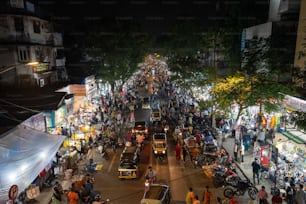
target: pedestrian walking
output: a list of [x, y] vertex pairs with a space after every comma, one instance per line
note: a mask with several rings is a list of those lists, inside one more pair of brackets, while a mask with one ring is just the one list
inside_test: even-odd
[[193, 191], [193, 188], [190, 187], [188, 193], [187, 191], [185, 202], [186, 200], [186, 204], [193, 204], [194, 198], [195, 200], [195, 195]]
[[229, 203], [230, 204], [239, 204], [237, 198], [233, 195]]
[[240, 150], [241, 159], [241, 163], [245, 162], [244, 161], [245, 147], [243, 143], [241, 143]]
[[176, 159], [179, 160], [181, 159], [181, 146], [179, 142], [178, 141], [175, 148], [176, 154]]
[[90, 146], [87, 153], [87, 159], [89, 160], [89, 164], [90, 166], [93, 162], [93, 154], [94, 154], [92, 146]]
[[293, 204], [294, 202], [294, 198], [296, 193], [295, 186], [292, 182], [290, 185], [290, 186], [287, 187], [286, 192], [286, 198], [287, 204]]
[[185, 162], [186, 161], [187, 151], [186, 147], [184, 145], [183, 148], [183, 161]]
[[[67, 193], [67, 197], [69, 202], [69, 204], [78, 204], [79, 202], [79, 197], [78, 193], [74, 187], [72, 187], [72, 189]], [[73, 184], [72, 186], [74, 186]]]
[[236, 141], [234, 145], [234, 157], [235, 161], [238, 161], [238, 151], [239, 147], [237, 141]]
[[272, 204], [282, 204], [283, 200], [281, 196], [280, 197], [280, 193], [275, 193], [277, 194], [274, 194], [271, 200], [272, 202]]
[[62, 197], [63, 193], [63, 189], [61, 187], [58, 183], [58, 181], [53, 189], [52, 202], [52, 204], [61, 204], [63, 199]]
[[209, 186], [206, 186], [206, 188], [203, 192], [202, 203], [205, 204], [214, 204], [214, 198], [212, 192], [209, 190]]
[[259, 171], [261, 167], [260, 166], [258, 162], [258, 160], [256, 157], [255, 160], [252, 162], [251, 167], [252, 165], [253, 177], [253, 182], [255, 185], [255, 177], [257, 177], [258, 185], [259, 183]]
[[257, 197], [257, 201], [259, 201], [259, 204], [268, 204], [268, 199], [267, 201], [268, 197], [268, 194], [265, 190], [265, 186], [262, 186], [260, 191], [258, 192]]
[[196, 195], [194, 200], [192, 204], [200, 204], [200, 201], [198, 195]]
[[303, 184], [300, 184], [296, 187], [298, 188], [294, 197], [295, 204], [305, 204], [306, 202], [306, 194], [304, 190], [303, 189]]

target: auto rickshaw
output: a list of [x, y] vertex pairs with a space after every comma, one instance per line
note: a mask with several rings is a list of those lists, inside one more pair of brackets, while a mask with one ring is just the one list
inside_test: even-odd
[[152, 146], [153, 152], [156, 158], [158, 158], [163, 159], [167, 157], [167, 137], [165, 133], [155, 133], [154, 135], [153, 133], [153, 137]]
[[170, 191], [170, 189], [168, 185], [160, 184], [151, 184], [149, 187], [149, 189], [145, 191], [143, 198], [141, 201], [141, 204], [170, 204], [171, 200]]
[[139, 151], [137, 147], [133, 146], [126, 146], [122, 153], [120, 157], [120, 161], [118, 169], [118, 178], [125, 179], [133, 179], [137, 178], [138, 174], [138, 167], [139, 157], [138, 153]]

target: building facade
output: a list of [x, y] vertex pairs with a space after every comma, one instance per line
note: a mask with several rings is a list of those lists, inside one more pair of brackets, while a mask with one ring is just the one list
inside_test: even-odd
[[301, 1], [300, 14], [299, 18], [297, 35], [296, 44], [295, 54], [294, 63], [294, 67], [297, 67], [301, 69], [302, 75], [303, 76], [301, 79], [297, 79], [297, 85], [305, 89], [306, 89], [306, 3], [305, 1]]
[[264, 23], [245, 28], [242, 33], [241, 47], [242, 57], [242, 68], [250, 69], [251, 68], [254, 73], [266, 73], [273, 74], [270, 79], [280, 82], [287, 82], [292, 81], [292, 70], [293, 70], [295, 46], [298, 23], [298, 19], [300, 4], [300, 0], [270, 0], [269, 16], [268, 20]]
[[0, 15], [0, 42], [1, 46], [0, 53], [0, 83], [3, 85], [32, 86], [39, 86], [41, 87], [52, 84], [60, 80], [66, 80], [67, 78], [65, 63], [65, 58], [63, 54], [63, 44], [62, 35], [54, 31], [54, 25], [49, 21], [45, 19], [38, 13], [39, 9], [31, 1], [21, 0], [7, 0], [5, 5], [2, 7]]

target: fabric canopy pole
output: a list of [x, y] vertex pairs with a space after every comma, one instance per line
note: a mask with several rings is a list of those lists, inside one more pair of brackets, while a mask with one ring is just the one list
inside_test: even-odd
[[17, 185], [21, 191], [28, 187], [45, 167], [49, 164], [62, 144], [66, 137], [57, 135], [56, 136], [43, 132], [38, 131], [26, 126], [20, 125], [1, 135], [0, 136], [0, 200], [7, 200], [9, 188], [13, 185]]

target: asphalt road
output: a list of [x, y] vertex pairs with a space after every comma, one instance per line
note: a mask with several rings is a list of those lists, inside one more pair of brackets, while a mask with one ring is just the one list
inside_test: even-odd
[[[175, 157], [175, 144], [172, 138], [168, 138], [168, 146], [169, 144], [168, 157], [164, 160], [156, 159], [153, 154], [151, 144], [151, 136], [145, 142], [144, 148], [141, 153], [139, 168], [139, 175], [137, 179], [129, 180], [122, 180], [117, 177], [117, 171], [119, 164], [119, 158], [122, 151], [122, 147], [118, 152], [114, 153], [111, 149], [107, 149], [110, 155], [110, 159], [106, 161], [102, 159], [103, 166], [102, 170], [95, 173], [95, 190], [102, 192], [102, 196], [104, 199], [109, 198], [112, 204], [121, 204], [128, 203], [135, 204], [140, 203], [144, 193], [144, 174], [149, 165], [157, 172], [157, 183], [161, 183], [170, 185], [170, 188], [172, 200], [172, 204], [185, 203], [185, 196], [190, 186], [193, 188], [195, 193], [202, 197], [202, 192], [207, 184], [212, 188], [212, 191], [222, 195], [222, 189], [214, 189], [211, 178], [207, 177], [204, 173], [203, 169], [193, 167], [190, 161], [177, 161]], [[139, 108], [135, 110], [135, 116], [136, 120], [144, 120], [149, 121], [150, 110], [144, 110]]]

